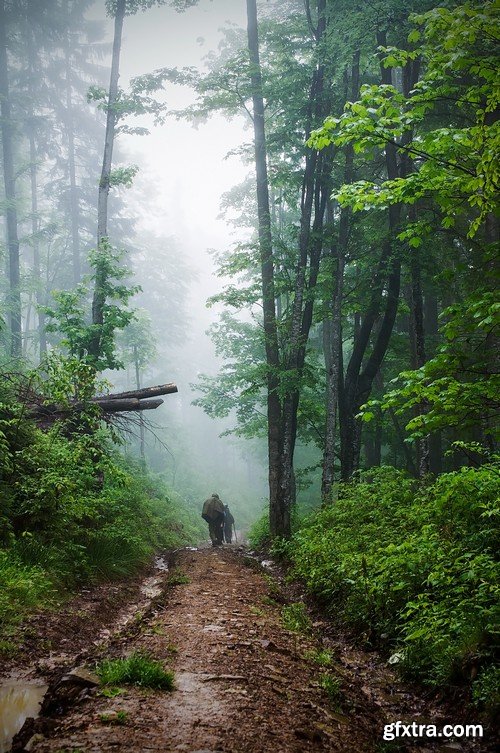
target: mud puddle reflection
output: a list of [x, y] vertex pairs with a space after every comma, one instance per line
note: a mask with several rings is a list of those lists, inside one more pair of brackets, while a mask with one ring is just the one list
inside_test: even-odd
[[39, 712], [42, 701], [48, 687], [47, 685], [37, 685], [18, 682], [12, 682], [0, 686], [0, 753], [5, 753], [10, 750], [12, 739], [22, 726], [28, 717], [37, 717]]

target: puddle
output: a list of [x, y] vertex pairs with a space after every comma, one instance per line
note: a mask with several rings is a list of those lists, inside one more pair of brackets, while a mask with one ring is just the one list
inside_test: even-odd
[[156, 577], [152, 577], [145, 580], [141, 586], [140, 590], [142, 595], [149, 599], [153, 599], [160, 594], [162, 590], [161, 586], [162, 580]]
[[38, 717], [40, 706], [48, 686], [13, 682], [0, 686], [0, 753], [5, 753], [10, 750], [12, 739], [21, 728], [28, 717]]
[[164, 557], [158, 556], [155, 559], [155, 568], [158, 570], [163, 571], [165, 572], [169, 570], [168, 563], [165, 559]]

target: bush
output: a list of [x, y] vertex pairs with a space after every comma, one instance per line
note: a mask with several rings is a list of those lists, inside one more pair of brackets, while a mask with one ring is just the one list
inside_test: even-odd
[[115, 448], [113, 434], [93, 421], [92, 430], [86, 425], [84, 430], [59, 423], [45, 433], [24, 418], [12, 394], [7, 395], [4, 385], [0, 390], [0, 492], [3, 496], [0, 517], [0, 603], [4, 627], [14, 624], [27, 610], [34, 609], [56, 589], [63, 590], [104, 578], [121, 578], [131, 574], [147, 561], [155, 550], [186, 545], [197, 538], [200, 523], [182, 509], [182, 500], [169, 492], [161, 480], [142, 471], [139, 466], [124, 460]]
[[[361, 475], [359, 483], [341, 485], [338, 502], [310, 517], [295, 535], [290, 549], [295, 574], [303, 579], [309, 589], [340, 619], [373, 644], [381, 644], [406, 675], [435, 686], [469, 683], [480, 667], [479, 683], [487, 684], [488, 672], [494, 661], [499, 615], [497, 603], [500, 568], [495, 553], [498, 549], [498, 472], [490, 466], [445, 474], [429, 485], [420, 485], [395, 468], [383, 468]], [[477, 690], [474, 697], [481, 702], [484, 692]]]
[[255, 549], [260, 550], [266, 549], [270, 546], [271, 540], [269, 525], [269, 514], [266, 510], [257, 521], [251, 527], [248, 537], [250, 545]]
[[54, 588], [47, 574], [41, 567], [24, 565], [18, 558], [0, 550], [0, 631], [8, 634], [10, 626], [28, 611], [51, 599], [54, 595]]

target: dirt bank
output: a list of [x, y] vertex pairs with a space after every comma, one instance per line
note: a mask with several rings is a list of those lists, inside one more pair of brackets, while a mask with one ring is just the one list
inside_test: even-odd
[[[427, 741], [401, 746], [383, 740], [384, 723], [398, 719], [429, 724], [430, 707], [404, 690], [373, 658], [351, 650], [327, 635], [324, 639], [333, 652], [333, 663], [327, 667], [318, 664], [318, 651], [324, 647], [318, 623], [314, 634], [307, 636], [283, 629], [281, 599], [274, 583], [238, 548], [180, 551], [172, 577], [157, 577], [154, 586], [158, 592], [150, 606], [137, 612], [106, 644], [77, 656], [90, 670], [98, 657], [120, 657], [138, 649], [153, 655], [175, 671], [175, 691], [167, 692], [128, 687], [110, 699], [99, 688], [79, 688], [69, 704], [52, 704], [51, 715], [40, 720], [21, 738], [34, 753], [90, 753], [160, 751], [255, 753], [306, 753], [310, 751], [338, 751], [344, 753], [380, 753], [387, 750], [489, 751], [489, 744], [439, 741], [436, 747]], [[457, 721], [433, 716], [435, 725]]]

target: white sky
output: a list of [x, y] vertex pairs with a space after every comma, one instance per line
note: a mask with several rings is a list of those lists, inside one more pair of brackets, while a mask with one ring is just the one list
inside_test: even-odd
[[[229, 121], [217, 116], [195, 129], [186, 122], [169, 118], [163, 126], [152, 128], [149, 136], [124, 136], [120, 138], [132, 161], [140, 166], [140, 175], [126, 196], [135, 210], [140, 205], [142, 189], [146, 183], [153, 187], [156, 207], [142, 207], [141, 216], [146, 216], [148, 228], [167, 234], [189, 234], [189, 246], [194, 245], [202, 272], [209, 263], [205, 257], [205, 248], [227, 246], [231, 236], [223, 221], [217, 220], [221, 194], [241, 181], [248, 170], [236, 157], [224, 158], [227, 152], [250, 138], [250, 133], [243, 130], [243, 118]], [[168, 6], [156, 7], [125, 18], [120, 70], [120, 84], [125, 87], [129, 78], [163, 67], [203, 66], [202, 59], [210, 50], [216, 49], [221, 36], [219, 29], [227, 21], [244, 27], [246, 22], [246, 0], [200, 0], [199, 5], [179, 14]], [[184, 88], [168, 85], [165, 99], [169, 108], [180, 109], [194, 99], [193, 95]], [[102, 18], [104, 14], [104, 0], [97, 0], [91, 15]], [[111, 20], [109, 26], [109, 39], [113, 38]]]
[[[201, 361], [212, 365], [209, 371], [217, 370], [213, 347], [205, 332], [210, 323], [217, 319], [217, 309], [205, 309], [206, 299], [221, 289], [223, 282], [213, 276], [213, 264], [208, 249], [225, 250], [235, 241], [234, 229], [218, 218], [222, 194], [241, 181], [250, 170], [236, 157], [224, 158], [228, 152], [251, 138], [250, 130], [244, 130], [244, 116], [230, 121], [216, 115], [196, 129], [187, 122], [169, 118], [163, 126], [152, 127], [148, 136], [120, 136], [120, 144], [125, 148], [128, 164], [137, 164], [140, 169], [132, 187], [123, 192], [123, 197], [137, 221], [137, 230], [144, 228], [162, 235], [179, 237], [182, 249], [197, 276], [197, 281], [192, 285], [189, 306], [191, 318], [191, 348], [195, 347]], [[166, 4], [125, 18], [120, 66], [120, 85], [125, 89], [130, 78], [164, 67], [194, 66], [203, 69], [203, 56], [216, 49], [222, 36], [220, 29], [227, 22], [246, 28], [246, 0], [200, 0], [199, 4], [180, 14]], [[165, 93], [159, 95], [171, 109], [178, 110], [194, 101], [194, 94], [185, 88], [168, 84]], [[89, 14], [93, 18], [103, 19], [105, 15], [105, 0], [96, 0]], [[113, 21], [107, 20], [107, 39], [111, 43], [113, 34]], [[131, 125], [151, 125], [131, 117]]]

